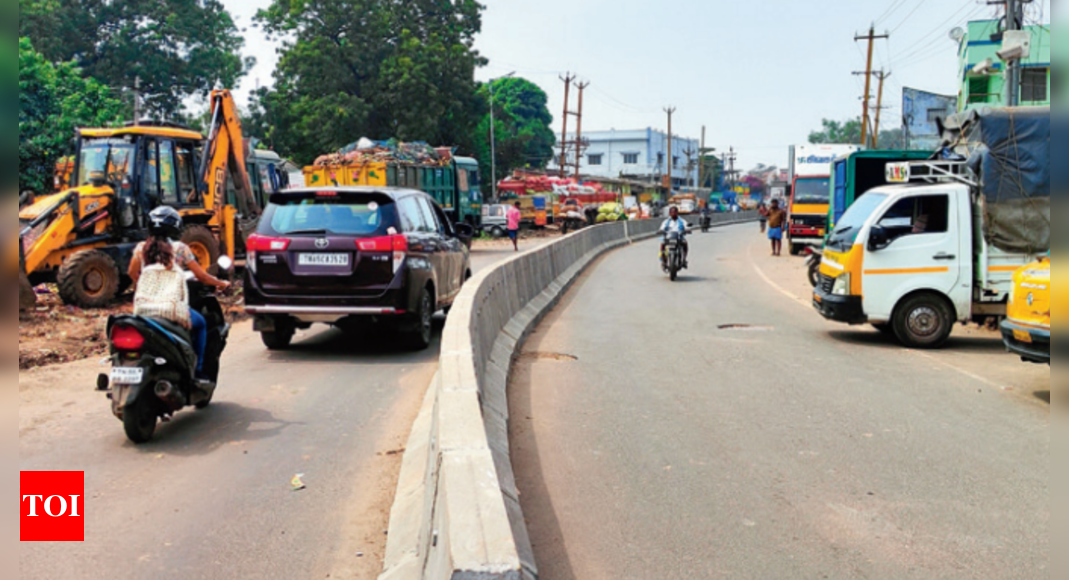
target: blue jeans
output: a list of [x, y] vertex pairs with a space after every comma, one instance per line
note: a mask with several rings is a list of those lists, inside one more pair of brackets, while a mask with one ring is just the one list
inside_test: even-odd
[[192, 345], [197, 357], [197, 363], [196, 374], [200, 379], [203, 369], [207, 339], [207, 322], [203, 315], [191, 308], [190, 312]]

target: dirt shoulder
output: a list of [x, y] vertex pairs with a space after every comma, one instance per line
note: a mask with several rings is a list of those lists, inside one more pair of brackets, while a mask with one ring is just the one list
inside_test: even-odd
[[[126, 293], [107, 308], [88, 310], [62, 304], [54, 285], [42, 285], [36, 289], [38, 302], [34, 308], [19, 315], [19, 371], [104, 356], [108, 353], [105, 334], [107, 321], [110, 316], [132, 313], [133, 293]], [[244, 319], [241, 282], [237, 283], [221, 300], [231, 322]]]

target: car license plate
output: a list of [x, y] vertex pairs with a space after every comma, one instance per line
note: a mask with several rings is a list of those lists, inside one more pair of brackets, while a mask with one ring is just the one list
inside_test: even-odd
[[144, 369], [137, 367], [117, 367], [112, 369], [110, 377], [110, 382], [115, 385], [136, 385], [142, 382], [144, 375]]
[[1026, 344], [1031, 344], [1033, 341], [1031, 334], [1029, 332], [1021, 330], [1014, 330], [1013, 333], [1015, 339], [1020, 342]]
[[298, 265], [303, 266], [348, 267], [350, 264], [350, 254], [299, 254], [298, 259]]

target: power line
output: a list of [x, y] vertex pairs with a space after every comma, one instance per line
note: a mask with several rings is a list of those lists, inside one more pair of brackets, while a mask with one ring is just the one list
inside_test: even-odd
[[920, 0], [914, 10], [909, 13], [898, 26], [891, 30], [891, 34], [893, 34], [903, 27], [909, 19], [919, 11], [921, 7], [923, 7], [926, 1], [927, 0]]
[[909, 0], [897, 0], [878, 18], [877, 18], [874, 24], [880, 24], [892, 15], [904, 4]]

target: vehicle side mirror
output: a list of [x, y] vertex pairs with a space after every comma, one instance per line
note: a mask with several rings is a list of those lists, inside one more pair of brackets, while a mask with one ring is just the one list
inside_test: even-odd
[[883, 226], [874, 226], [871, 230], [869, 236], [868, 247], [869, 251], [875, 252], [887, 248], [891, 242], [888, 232]]
[[453, 225], [453, 229], [459, 239], [466, 240], [473, 239], [475, 236], [475, 231], [474, 227], [467, 223], [458, 223]]

